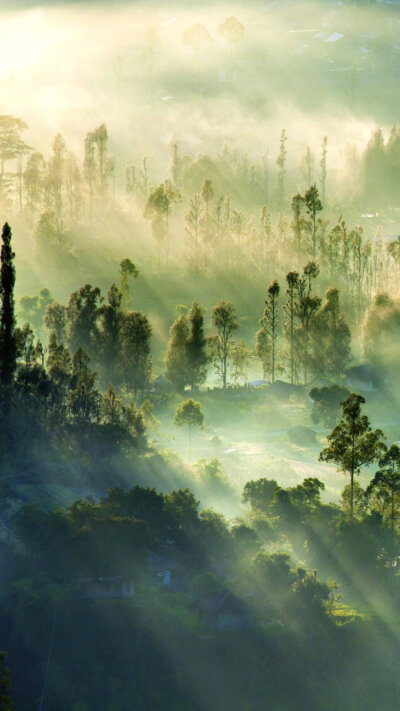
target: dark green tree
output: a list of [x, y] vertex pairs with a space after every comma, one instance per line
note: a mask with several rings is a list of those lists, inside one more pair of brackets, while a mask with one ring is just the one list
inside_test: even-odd
[[47, 307], [44, 316], [44, 323], [46, 327], [50, 332], [55, 334], [58, 343], [63, 343], [66, 341], [67, 327], [66, 307], [56, 301], [52, 301]]
[[336, 382], [342, 377], [351, 357], [351, 332], [340, 309], [339, 290], [331, 287], [326, 294], [326, 300], [315, 314], [312, 324], [313, 371], [332, 377]]
[[135, 265], [129, 258], [125, 258], [120, 262], [120, 266], [119, 270], [120, 278], [119, 288], [122, 295], [122, 304], [124, 308], [130, 307], [131, 299], [129, 281], [138, 278], [139, 272]]
[[122, 325], [121, 337], [122, 343], [122, 358], [123, 378], [127, 387], [132, 390], [135, 398], [144, 392], [149, 385], [152, 370], [151, 347], [150, 341], [152, 333], [152, 329], [147, 317], [144, 313], [137, 311], [130, 311], [124, 317]]
[[379, 461], [380, 468], [367, 488], [366, 493], [370, 498], [372, 494], [379, 499], [382, 505], [383, 511], [389, 518], [392, 531], [394, 531], [396, 518], [400, 510], [400, 448], [397, 444], [393, 444], [384, 454]]
[[249, 504], [252, 509], [259, 512], [264, 512], [268, 511], [274, 498], [275, 493], [278, 487], [276, 480], [269, 480], [265, 478], [262, 478], [257, 480], [252, 480], [246, 483], [243, 490], [242, 497], [243, 503]]
[[186, 342], [186, 358], [187, 380], [192, 390], [205, 381], [207, 376], [207, 367], [208, 359], [206, 349], [207, 342], [204, 333], [204, 319], [202, 307], [195, 301], [190, 309], [189, 316], [190, 332]]
[[99, 342], [99, 331], [97, 321], [99, 313], [99, 307], [102, 300], [100, 289], [87, 284], [77, 291], [72, 293], [66, 306], [67, 322], [68, 345], [72, 353], [79, 348], [84, 348], [88, 351], [89, 355], [96, 355]]
[[12, 234], [8, 223], [4, 223], [2, 233], [0, 286], [1, 290], [0, 342], [0, 380], [7, 392], [11, 387], [16, 369], [17, 350], [16, 333], [16, 325], [14, 311], [14, 296], [15, 272], [14, 259], [15, 255], [12, 249], [11, 242]]
[[179, 391], [183, 391], [188, 381], [188, 352], [187, 345], [190, 334], [188, 321], [185, 314], [182, 312], [172, 325], [170, 329], [170, 337], [168, 343], [165, 357], [166, 375], [171, 382]]
[[318, 387], [312, 388], [309, 394], [313, 403], [313, 407], [311, 415], [312, 421], [317, 424], [322, 421], [326, 427], [334, 427], [340, 414], [341, 407], [341, 403], [350, 395], [350, 391], [346, 387], [335, 384], [330, 386]]
[[83, 427], [87, 427], [90, 423], [97, 422], [100, 416], [100, 406], [101, 398], [99, 393], [95, 388], [96, 374], [89, 369], [90, 362], [90, 358], [87, 352], [83, 349], [79, 348], [73, 358], [72, 363], [72, 374], [68, 400], [69, 411], [72, 422]]
[[121, 377], [121, 334], [124, 317], [121, 306], [123, 296], [114, 283], [112, 284], [107, 295], [107, 302], [102, 304], [97, 311], [98, 317], [99, 334], [98, 338], [99, 348], [97, 359], [100, 365], [100, 371], [103, 384], [110, 384], [117, 385]]
[[0, 711], [13, 711], [14, 707], [10, 695], [11, 684], [10, 675], [10, 670], [5, 667], [5, 661], [6, 653], [2, 651], [0, 653]]
[[311, 261], [303, 268], [303, 274], [296, 282], [295, 312], [298, 324], [295, 332], [296, 360], [302, 366], [304, 382], [307, 382], [312, 365], [312, 360], [311, 337], [315, 315], [321, 304], [321, 299], [313, 294], [313, 283], [319, 273], [319, 268], [315, 261]]

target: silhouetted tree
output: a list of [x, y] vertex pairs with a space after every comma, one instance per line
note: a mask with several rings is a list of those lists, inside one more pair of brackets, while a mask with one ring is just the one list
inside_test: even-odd
[[16, 369], [17, 348], [16, 339], [16, 327], [14, 311], [14, 296], [15, 274], [14, 259], [15, 255], [12, 249], [11, 241], [12, 235], [9, 225], [5, 222], [2, 232], [1, 261], [1, 274], [0, 272], [1, 288], [0, 345], [0, 379], [7, 393], [11, 387]]

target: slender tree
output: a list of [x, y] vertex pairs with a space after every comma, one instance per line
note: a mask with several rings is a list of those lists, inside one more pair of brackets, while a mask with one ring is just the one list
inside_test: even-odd
[[200, 234], [202, 211], [202, 202], [200, 196], [196, 194], [194, 197], [189, 200], [189, 208], [185, 216], [185, 229], [187, 237], [187, 241], [191, 257], [191, 265], [194, 275], [197, 275], [199, 271], [200, 253]]
[[186, 343], [186, 358], [187, 378], [192, 390], [205, 381], [207, 376], [207, 367], [208, 359], [206, 349], [207, 342], [204, 333], [204, 319], [202, 307], [195, 301], [190, 310], [189, 315], [190, 333]]
[[204, 209], [202, 213], [202, 234], [204, 243], [208, 246], [210, 242], [211, 238], [211, 232], [212, 226], [211, 213], [210, 209], [211, 203], [214, 197], [214, 190], [212, 182], [210, 178], [206, 178], [203, 182], [201, 189], [201, 197], [204, 204]]
[[[267, 298], [265, 302], [266, 306], [262, 317], [260, 320], [260, 329], [257, 334], [257, 350], [259, 357], [262, 356], [262, 360], [264, 367], [264, 373], [267, 369], [271, 376], [271, 383], [275, 382], [276, 358], [276, 346], [278, 335], [279, 318], [278, 301], [280, 290], [278, 282], [274, 281], [268, 288]], [[269, 362], [269, 367], [266, 369], [264, 364]]]
[[319, 457], [320, 461], [334, 462], [343, 473], [350, 475], [350, 516], [353, 521], [354, 503], [354, 476], [359, 473], [362, 467], [372, 463], [385, 451], [384, 434], [380, 429], [372, 430], [367, 416], [361, 414], [361, 406], [365, 403], [365, 399], [359, 394], [351, 393], [342, 404], [342, 418], [333, 430], [328, 436], [328, 446], [321, 452]]
[[295, 306], [298, 323], [295, 336], [295, 340], [297, 348], [297, 357], [299, 362], [302, 366], [304, 381], [307, 382], [312, 362], [312, 354], [310, 345], [311, 337], [315, 315], [321, 304], [321, 298], [312, 295], [313, 283], [319, 273], [319, 268], [316, 262], [311, 261], [303, 268], [303, 274], [298, 280], [296, 284], [296, 304]]
[[284, 204], [285, 196], [286, 161], [287, 151], [286, 146], [287, 138], [286, 131], [284, 128], [281, 133], [280, 140], [280, 148], [278, 157], [276, 161], [278, 168], [277, 189], [278, 205], [278, 209], [282, 210]]
[[285, 335], [289, 343], [289, 363], [291, 383], [295, 383], [296, 369], [296, 343], [295, 345], [297, 316], [296, 305], [296, 296], [299, 280], [299, 273], [292, 271], [287, 274], [286, 278], [288, 287], [286, 291], [287, 297], [284, 309], [285, 315], [283, 325]]
[[188, 380], [188, 352], [187, 345], [190, 334], [187, 317], [183, 312], [175, 321], [172, 325], [170, 331], [170, 337], [168, 343], [165, 357], [166, 375], [171, 382], [178, 390], [183, 391]]
[[189, 442], [189, 455], [191, 455], [191, 440], [192, 426], [202, 427], [204, 416], [200, 403], [195, 401], [191, 398], [179, 404], [176, 410], [174, 418], [174, 423], [177, 427], [188, 426]]
[[235, 307], [231, 302], [222, 299], [213, 307], [211, 315], [213, 324], [217, 330], [217, 334], [209, 340], [213, 359], [217, 370], [222, 380], [223, 388], [226, 388], [227, 382], [227, 375], [229, 360], [229, 354], [233, 344], [233, 338], [239, 327], [239, 322]]
[[304, 198], [298, 193], [293, 197], [291, 206], [292, 210], [293, 217], [290, 225], [294, 236], [295, 248], [297, 251], [301, 250], [303, 233], [305, 229], [306, 225], [305, 219], [302, 213], [302, 209], [304, 205]]
[[49, 206], [53, 208], [58, 218], [62, 217], [63, 205], [63, 197], [65, 178], [65, 163], [66, 145], [64, 139], [61, 134], [57, 134], [53, 143], [53, 152], [48, 163], [46, 179], [46, 186], [50, 203]]
[[321, 192], [322, 204], [326, 204], [326, 194], [327, 172], [327, 158], [328, 148], [327, 150], [328, 143], [328, 139], [325, 135], [322, 142], [320, 166], [321, 170], [320, 176], [321, 186]]
[[317, 234], [320, 223], [317, 218], [318, 213], [321, 212], [323, 207], [319, 197], [319, 193], [315, 184], [312, 184], [305, 194], [304, 199], [306, 209], [310, 219], [311, 252], [313, 257], [315, 257], [317, 253]]
[[14, 293], [15, 277], [14, 254], [11, 243], [12, 235], [9, 225], [5, 222], [2, 232], [1, 261], [1, 271], [0, 275], [1, 281], [1, 306], [0, 329], [0, 379], [7, 392], [12, 384], [16, 368], [17, 349], [16, 336], [16, 325], [14, 311]]

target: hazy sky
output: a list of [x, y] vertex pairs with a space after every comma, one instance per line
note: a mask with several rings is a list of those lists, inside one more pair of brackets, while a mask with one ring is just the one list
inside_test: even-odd
[[[73, 150], [80, 150], [85, 133], [103, 121], [107, 122], [112, 147], [118, 158], [129, 160], [144, 152], [157, 154], [172, 136], [180, 140], [183, 148], [201, 152], [218, 149], [224, 139], [230, 139], [255, 156], [268, 147], [275, 156], [281, 128], [287, 128], [291, 150], [303, 150], [309, 142], [316, 150], [325, 134], [329, 136], [332, 155], [339, 159], [349, 142], [363, 148], [376, 122], [388, 129], [397, 117], [378, 92], [386, 90], [389, 96], [394, 93], [379, 80], [383, 60], [381, 50], [390, 17], [381, 18], [382, 9], [342, 7], [335, 3], [272, 2], [243, 4], [205, 3], [54, 3], [16, 2], [1, 5], [2, 49], [0, 60], [0, 113], [21, 116], [29, 125], [26, 140], [47, 153], [51, 137], [60, 130]], [[231, 61], [229, 44], [217, 30], [223, 19], [233, 14], [245, 25], [244, 39], [233, 46]], [[209, 40], [196, 49], [181, 42], [185, 29], [201, 22], [209, 33]], [[145, 37], [150, 29], [157, 40], [150, 46]]]

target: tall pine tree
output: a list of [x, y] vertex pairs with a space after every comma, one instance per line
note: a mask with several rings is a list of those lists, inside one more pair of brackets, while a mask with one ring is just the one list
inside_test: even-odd
[[207, 342], [204, 333], [204, 320], [202, 307], [196, 302], [194, 302], [189, 312], [190, 334], [186, 344], [186, 350], [188, 381], [192, 390], [205, 381], [207, 376], [207, 365], [208, 359], [206, 349]]
[[16, 327], [14, 311], [14, 299], [15, 269], [13, 261], [16, 254], [12, 251], [11, 240], [12, 234], [8, 223], [4, 223], [2, 234], [1, 259], [0, 280], [1, 278], [1, 306], [0, 329], [0, 380], [4, 387], [8, 390], [12, 383], [16, 367], [17, 350], [16, 335]]

